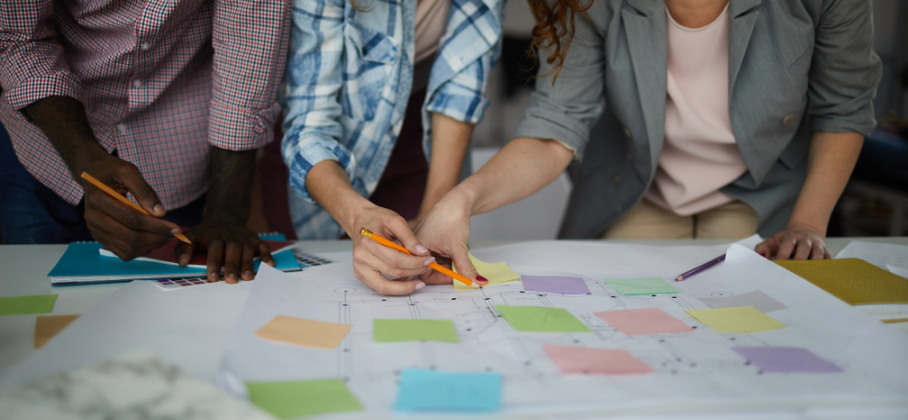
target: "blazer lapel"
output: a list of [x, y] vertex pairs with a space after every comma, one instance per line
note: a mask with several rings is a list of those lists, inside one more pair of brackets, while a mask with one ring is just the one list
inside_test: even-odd
[[627, 7], [622, 9], [622, 17], [646, 128], [647, 136], [650, 146], [651, 168], [656, 168], [664, 139], [664, 124], [667, 76], [667, 42], [665, 9], [663, 1], [649, 0], [628, 0]]
[[759, 15], [759, 11], [753, 9], [761, 4], [761, 0], [731, 0], [729, 7], [729, 11], [731, 15], [729, 32], [729, 91], [730, 97], [733, 90], [737, 75], [740, 69], [748, 46], [750, 41], [754, 25]]

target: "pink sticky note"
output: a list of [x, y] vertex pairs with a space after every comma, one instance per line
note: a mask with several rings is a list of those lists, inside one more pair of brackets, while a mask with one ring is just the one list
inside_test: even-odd
[[545, 344], [544, 349], [563, 373], [621, 374], [650, 373], [654, 370], [625, 350], [619, 349], [600, 349], [564, 346]]
[[696, 331], [692, 328], [658, 308], [649, 308], [645, 309], [641, 309], [619, 310], [593, 313], [598, 317], [622, 333], [629, 336], [671, 333], [679, 333]]

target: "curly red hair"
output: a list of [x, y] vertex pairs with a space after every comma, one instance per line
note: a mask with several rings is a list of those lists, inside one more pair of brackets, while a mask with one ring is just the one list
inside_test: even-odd
[[536, 55], [536, 51], [554, 46], [554, 50], [546, 59], [547, 63], [553, 65], [552, 69], [542, 77], [550, 76], [554, 72], [553, 85], [559, 75], [574, 35], [573, 30], [576, 13], [584, 14], [592, 5], [594, 0], [528, 0], [531, 9], [537, 21], [532, 33], [534, 38], [531, 47], [531, 54]]

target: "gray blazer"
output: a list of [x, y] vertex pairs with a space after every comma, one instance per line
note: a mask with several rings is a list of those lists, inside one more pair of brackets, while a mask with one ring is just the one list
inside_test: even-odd
[[[869, 0], [730, 0], [729, 107], [731, 126], [749, 171], [720, 190], [752, 206], [760, 218], [758, 233], [767, 237], [785, 228], [806, 175], [806, 160], [812, 132], [857, 132], [867, 136], [875, 126], [872, 103], [882, 72], [880, 60], [871, 50], [873, 30]], [[595, 0], [585, 17], [576, 16], [575, 36], [554, 87], [551, 76], [537, 78], [535, 92], [518, 131], [518, 137], [555, 139], [573, 150], [580, 167], [573, 167], [574, 187], [559, 233], [560, 238], [594, 238], [641, 199], [654, 177], [663, 143], [667, 74], [666, 10], [663, 2], [656, 0]], [[540, 76], [552, 68], [543, 60], [550, 52], [540, 50]]]

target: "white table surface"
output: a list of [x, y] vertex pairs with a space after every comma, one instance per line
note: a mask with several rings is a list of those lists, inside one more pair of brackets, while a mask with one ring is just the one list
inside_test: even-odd
[[[57, 293], [58, 297], [52, 313], [43, 315], [63, 315], [84, 313], [127, 283], [115, 283], [52, 287], [47, 275], [65, 251], [67, 245], [0, 245], [0, 297], [52, 294]], [[21, 363], [35, 351], [33, 342], [36, 315], [0, 316], [0, 370]], [[352, 250], [352, 242], [348, 241], [301, 241], [299, 247], [303, 252], [312, 253], [338, 252]], [[835, 255], [851, 240], [890, 243], [908, 245], [908, 237], [874, 237], [870, 238], [827, 238], [827, 245], [831, 254]], [[651, 245], [711, 245], [733, 242], [726, 240], [639, 240], [635, 241], [609, 241], [613, 243], [631, 243]], [[513, 241], [483, 241], [470, 244], [472, 248], [482, 248], [513, 243]], [[889, 324], [908, 333], [908, 323]]]

